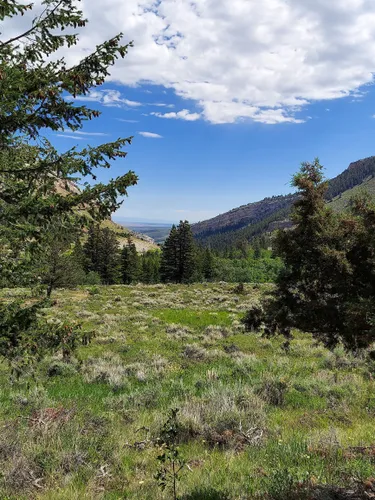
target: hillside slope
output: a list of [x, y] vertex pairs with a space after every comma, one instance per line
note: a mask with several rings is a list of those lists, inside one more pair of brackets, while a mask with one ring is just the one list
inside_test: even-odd
[[[121, 248], [125, 246], [129, 235], [131, 236], [132, 240], [135, 245], [138, 252], [141, 253], [145, 252], [149, 250], [155, 250], [159, 248], [153, 239], [146, 235], [141, 234], [131, 230], [120, 224], [115, 222], [111, 219], [101, 222], [101, 227], [107, 227], [117, 234], [120, 245]], [[69, 193], [80, 194], [80, 189], [73, 181], [57, 181], [55, 186], [56, 192], [65, 196], [69, 195]]]
[[340, 212], [346, 209], [349, 205], [350, 199], [354, 196], [363, 192], [367, 192], [371, 197], [375, 199], [375, 178], [371, 177], [366, 179], [360, 184], [352, 188], [345, 191], [341, 194], [332, 199], [329, 203], [329, 205], [334, 211]]
[[141, 234], [133, 231], [117, 223], [112, 220], [109, 220], [102, 222], [101, 226], [109, 228], [117, 234], [120, 245], [121, 248], [125, 246], [127, 243], [128, 236], [130, 235], [133, 243], [134, 243], [138, 252], [141, 253], [145, 252], [149, 250], [155, 250], [159, 248], [153, 239], [146, 235]]
[[[277, 228], [290, 226], [289, 215], [293, 204], [297, 198], [297, 194], [289, 194], [266, 198], [260, 201], [242, 206], [208, 220], [194, 224], [192, 228], [195, 237], [201, 244], [215, 248], [223, 248], [233, 246], [239, 241], [249, 241], [256, 236], [272, 231]], [[375, 157], [369, 157], [350, 164], [348, 168], [336, 177], [330, 180], [327, 195], [327, 201], [332, 203], [333, 207], [338, 210], [344, 209], [352, 195], [362, 187], [375, 196]]]

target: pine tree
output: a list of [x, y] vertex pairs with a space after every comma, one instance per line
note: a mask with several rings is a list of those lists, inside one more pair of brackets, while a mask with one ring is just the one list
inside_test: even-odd
[[214, 257], [212, 251], [208, 248], [207, 247], [204, 251], [202, 262], [202, 273], [204, 278], [209, 281], [213, 278], [214, 270]]
[[179, 235], [177, 229], [174, 224], [171, 229], [170, 233], [167, 239], [166, 239], [162, 248], [161, 269], [160, 269], [162, 281], [165, 282], [173, 282], [177, 283], [179, 280]]
[[[76, 104], [75, 97], [87, 95], [92, 88], [103, 84], [117, 58], [125, 56], [130, 45], [121, 45], [121, 34], [97, 46], [95, 51], [70, 67], [63, 58], [54, 57], [59, 49], [72, 47], [78, 41], [77, 28], [85, 27], [86, 21], [75, 0], [43, 0], [43, 12], [38, 12], [31, 26], [13, 36], [20, 24], [18, 17], [33, 9], [33, 4], [15, 0], [0, 1], [0, 20], [5, 22], [12, 36], [0, 41], [0, 268], [2, 283], [20, 281], [35, 285], [37, 280], [31, 264], [35, 255], [43, 245], [43, 240], [53, 227], [62, 227], [66, 230], [86, 225], [89, 219], [103, 220], [119, 207], [118, 196], [127, 195], [127, 188], [138, 181], [132, 171], [105, 184], [88, 185], [81, 191], [72, 188], [71, 181], [91, 178], [96, 181], [96, 168], [108, 168], [113, 159], [126, 157], [123, 147], [131, 142], [131, 138], [118, 139], [113, 142], [95, 147], [88, 146], [80, 150], [75, 147], [63, 152], [56, 149], [43, 135], [45, 131], [79, 130], [86, 121], [99, 116], [99, 112]], [[25, 334], [26, 326], [41, 321], [37, 306], [19, 302], [2, 305], [0, 309], [0, 323], [7, 334], [0, 339], [6, 347], [8, 332], [18, 332], [9, 342], [23, 344], [25, 348], [18, 351], [26, 353]], [[39, 340], [34, 338], [34, 352]], [[29, 313], [30, 321], [25, 319]], [[6, 357], [6, 351], [0, 353]]]
[[179, 250], [178, 281], [180, 283], [187, 283], [191, 281], [197, 268], [196, 253], [194, 239], [190, 224], [186, 221], [181, 221], [177, 229], [178, 235]]
[[140, 262], [136, 247], [130, 236], [128, 236], [127, 243], [121, 251], [121, 275], [122, 283], [126, 284], [130, 284], [135, 282], [139, 279], [140, 275]]
[[116, 234], [108, 228], [100, 228], [98, 225], [90, 229], [88, 239], [84, 247], [84, 251], [87, 259], [86, 265], [87, 267], [87, 271], [92, 271], [98, 273], [101, 278], [102, 283], [107, 285], [119, 283], [121, 278], [120, 260], [119, 243]]
[[190, 225], [187, 221], [181, 221], [177, 228], [173, 225], [169, 236], [166, 240], [162, 249], [161, 272], [161, 277], [164, 282], [187, 283], [192, 280], [198, 268], [196, 250], [193, 236]]
[[101, 235], [99, 249], [99, 267], [98, 272], [101, 277], [102, 283], [108, 285], [120, 283], [121, 277], [121, 271], [119, 243], [116, 234], [108, 228], [101, 229]]
[[254, 259], [260, 259], [262, 255], [261, 251], [261, 247], [260, 243], [258, 239], [256, 239], [253, 243], [252, 248], [253, 246], [253, 253]]
[[141, 282], [149, 284], [156, 283], [160, 282], [160, 250], [154, 251], [150, 250], [141, 255]]
[[69, 288], [74, 287], [85, 282], [85, 274], [84, 270], [79, 240], [74, 246], [73, 235], [61, 232], [57, 233], [53, 232], [50, 235], [50, 241], [39, 254], [39, 258], [36, 265], [38, 275], [40, 275], [42, 284], [47, 285], [47, 298], [50, 298], [54, 288]]
[[292, 218], [294, 228], [287, 231], [280, 231], [275, 241], [276, 253], [283, 259], [285, 267], [277, 281], [276, 289], [271, 299], [264, 302], [262, 313], [257, 307], [250, 311], [244, 321], [249, 329], [259, 327], [261, 317], [267, 335], [282, 333], [289, 339], [293, 328], [308, 332], [331, 348], [341, 341], [349, 349], [365, 348], [375, 340], [375, 316], [372, 312], [375, 307], [375, 206], [361, 197], [354, 201], [351, 214], [336, 214], [324, 204], [327, 184], [323, 179], [322, 168], [317, 159], [313, 164], [303, 163], [300, 172], [293, 178], [293, 185], [299, 189], [300, 197], [293, 207]]
[[94, 225], [89, 226], [88, 237], [83, 249], [84, 255], [84, 262], [85, 268], [87, 272], [99, 272], [100, 258], [100, 250], [99, 252], [100, 244], [100, 239], [101, 229], [98, 224]]

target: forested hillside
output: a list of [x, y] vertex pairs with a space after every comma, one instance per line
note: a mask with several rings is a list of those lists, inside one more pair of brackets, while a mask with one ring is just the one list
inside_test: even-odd
[[[284, 195], [269, 197], [257, 202], [242, 206], [208, 220], [193, 225], [192, 230], [197, 240], [203, 245], [222, 250], [235, 246], [243, 241], [250, 241], [255, 237], [265, 233], [270, 232], [277, 228], [290, 226], [289, 215], [293, 204], [297, 198], [296, 194]], [[375, 157], [370, 157], [350, 164], [348, 168], [339, 175], [329, 181], [329, 185], [326, 195], [327, 201], [332, 201], [336, 207], [344, 208], [350, 196], [349, 191], [363, 184], [363, 188], [373, 192], [372, 186], [369, 180], [375, 176]], [[344, 198], [339, 203], [335, 198]]]

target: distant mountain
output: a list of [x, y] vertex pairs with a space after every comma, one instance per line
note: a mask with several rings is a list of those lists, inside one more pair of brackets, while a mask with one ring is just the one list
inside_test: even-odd
[[[297, 193], [270, 197], [264, 199], [258, 202], [247, 204], [215, 217], [192, 225], [192, 229], [197, 241], [204, 245], [219, 249], [230, 247], [243, 240], [250, 241], [255, 237], [272, 231], [280, 227], [287, 227], [291, 225], [289, 217], [292, 206], [298, 197]], [[327, 193], [327, 202], [331, 203], [334, 209], [341, 210], [345, 208], [352, 194], [361, 187], [368, 190], [375, 196], [375, 155], [350, 164], [348, 168], [339, 175], [329, 181], [329, 187]]]

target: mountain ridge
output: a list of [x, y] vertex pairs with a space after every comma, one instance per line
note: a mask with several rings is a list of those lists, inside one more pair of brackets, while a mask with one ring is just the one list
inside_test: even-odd
[[[289, 215], [294, 202], [298, 197], [297, 192], [285, 195], [277, 195], [231, 209], [231, 210], [207, 220], [193, 224], [192, 229], [194, 236], [200, 244], [214, 248], [230, 247], [238, 241], [250, 240], [258, 235], [269, 232], [280, 227], [290, 227]], [[375, 176], [375, 155], [352, 162], [342, 173], [328, 181], [328, 188], [326, 196], [327, 202], [333, 202], [336, 197], [342, 197], [344, 193], [362, 184]]]

